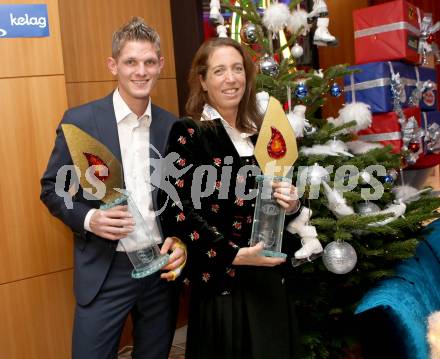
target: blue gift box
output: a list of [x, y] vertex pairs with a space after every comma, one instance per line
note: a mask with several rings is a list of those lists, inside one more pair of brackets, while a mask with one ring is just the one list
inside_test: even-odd
[[362, 71], [344, 77], [344, 81], [345, 99], [347, 103], [355, 101], [369, 104], [373, 113], [388, 112], [393, 111], [393, 100], [391, 88], [391, 81], [392, 73], [400, 73], [401, 82], [404, 87], [401, 98], [402, 101], [401, 106], [404, 108], [410, 106], [409, 101], [412, 92], [416, 87], [416, 72], [414, 66], [400, 62], [376, 62], [348, 67], [351, 69], [357, 69]]
[[422, 67], [416, 67], [416, 79], [422, 82], [428, 81], [429, 80], [433, 82], [433, 87], [423, 92], [421, 100], [419, 104], [421, 110], [428, 111], [435, 111], [438, 109], [437, 104], [437, 87], [436, 83], [437, 77], [435, 69]]

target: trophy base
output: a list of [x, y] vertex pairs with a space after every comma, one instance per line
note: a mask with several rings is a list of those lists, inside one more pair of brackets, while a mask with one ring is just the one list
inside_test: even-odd
[[144, 268], [134, 269], [131, 274], [132, 278], [138, 279], [143, 278], [152, 274], [158, 271], [167, 263], [169, 259], [169, 254], [164, 254], [166, 255], [162, 255], [151, 262], [145, 267]]
[[261, 255], [267, 257], [272, 257], [285, 258], [288, 256], [285, 253], [273, 251], [267, 250], [262, 250]]
[[294, 257], [291, 258], [291, 263], [293, 267], [297, 267], [303, 264], [312, 262], [313, 261], [322, 256], [323, 252], [322, 250], [322, 252], [315, 254], [313, 254], [309, 257], [301, 259], [297, 259]]

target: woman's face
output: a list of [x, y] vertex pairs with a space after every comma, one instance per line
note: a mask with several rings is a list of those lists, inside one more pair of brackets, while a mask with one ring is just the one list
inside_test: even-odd
[[208, 59], [208, 67], [205, 79], [200, 78], [203, 89], [207, 92], [212, 106], [217, 109], [220, 113], [233, 111], [237, 111], [240, 102], [244, 94], [246, 86], [246, 75], [242, 56], [236, 49], [230, 46], [221, 46], [214, 50]]

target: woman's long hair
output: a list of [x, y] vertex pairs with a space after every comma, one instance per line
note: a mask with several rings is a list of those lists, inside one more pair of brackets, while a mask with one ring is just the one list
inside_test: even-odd
[[208, 61], [212, 53], [219, 47], [233, 47], [242, 55], [246, 78], [246, 86], [244, 94], [239, 104], [238, 112], [236, 122], [236, 128], [242, 132], [255, 133], [255, 126], [260, 130], [262, 117], [258, 110], [256, 101], [255, 78], [256, 69], [251, 57], [245, 48], [237, 42], [229, 38], [213, 38], [203, 43], [196, 53], [194, 57], [188, 79], [190, 90], [188, 99], [185, 107], [187, 115], [199, 122], [203, 111], [204, 104], [210, 104], [208, 93], [203, 90], [200, 80], [200, 76], [205, 80], [208, 68]]

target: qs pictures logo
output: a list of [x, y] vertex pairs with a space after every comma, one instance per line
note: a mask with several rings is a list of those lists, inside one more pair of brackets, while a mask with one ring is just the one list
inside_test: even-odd
[[0, 37], [3, 37], [7, 35], [7, 31], [1, 28], [0, 29]]

